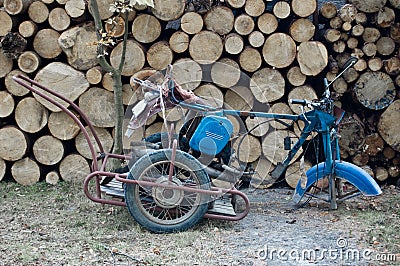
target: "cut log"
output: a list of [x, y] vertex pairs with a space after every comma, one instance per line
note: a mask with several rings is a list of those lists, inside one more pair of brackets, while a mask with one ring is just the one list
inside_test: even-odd
[[325, 40], [329, 42], [333, 43], [337, 41], [341, 38], [341, 32], [338, 30], [333, 28], [325, 31], [324, 36]]
[[246, 47], [240, 54], [239, 59], [239, 63], [242, 69], [244, 70], [252, 73], [256, 71], [261, 67], [262, 63], [262, 58], [260, 53], [257, 49], [250, 47]]
[[85, 77], [89, 83], [94, 85], [98, 84], [102, 81], [103, 73], [104, 75], [104, 70], [99, 66], [95, 66], [87, 70]]
[[111, 92], [114, 91], [113, 84], [113, 79], [112, 75], [108, 72], [104, 74], [102, 78], [102, 87], [107, 90]]
[[366, 13], [372, 13], [377, 12], [384, 7], [387, 1], [388, 0], [348, 0], [348, 2], [353, 4], [359, 10]]
[[364, 152], [370, 156], [375, 156], [379, 153], [383, 151], [384, 147], [384, 142], [382, 138], [380, 137], [378, 133], [372, 133], [374, 134], [367, 135], [365, 138], [365, 145]]
[[[92, 159], [92, 156], [89, 147], [88, 143], [82, 132], [80, 132], [75, 139], [75, 145], [76, 149], [79, 153], [79, 154], [88, 159]], [[110, 133], [104, 128], [94, 127], [95, 131], [100, 141], [103, 146], [105, 152], [110, 152], [113, 144], [113, 139]], [[89, 131], [89, 136], [92, 144], [94, 147], [96, 154], [100, 152], [99, 147], [98, 147], [92, 134]], [[88, 130], [88, 127], [85, 128]]]
[[254, 73], [251, 78], [250, 84], [250, 88], [254, 96], [259, 102], [263, 103], [267, 103], [272, 102], [279, 99], [284, 96], [285, 90], [285, 80], [282, 75], [278, 70], [270, 68], [263, 68]]
[[44, 135], [37, 139], [33, 145], [33, 148], [32, 148], [35, 159], [40, 163], [46, 165], [54, 165], [61, 161], [63, 157], [64, 153], [64, 146], [60, 140], [52, 136], [48, 135]]
[[295, 14], [300, 17], [308, 17], [313, 14], [316, 10], [317, 6], [317, 1], [315, 0], [292, 0], [291, 3], [291, 8], [294, 14]]
[[77, 154], [69, 154], [62, 160], [59, 166], [59, 173], [62, 179], [62, 180], [78, 184], [82, 184], [87, 175], [90, 173], [90, 167], [86, 159], [83, 157]]
[[0, 91], [0, 118], [9, 117], [7, 116], [11, 115], [14, 109], [15, 103], [12, 95], [6, 91]]
[[280, 1], [276, 2], [273, 8], [273, 14], [279, 19], [283, 19], [287, 18], [291, 14], [291, 10], [290, 5], [288, 2], [284, 1]]
[[270, 65], [277, 68], [284, 68], [288, 66], [295, 60], [296, 54], [296, 45], [293, 39], [288, 35], [284, 33], [274, 33], [267, 38], [263, 47], [262, 52], [265, 61]]
[[239, 54], [243, 50], [244, 46], [243, 38], [238, 34], [234, 33], [230, 33], [225, 37], [224, 46], [226, 52], [233, 55]]
[[[360, 72], [364, 72], [367, 68], [367, 63], [365, 59], [362, 58], [358, 60], [358, 61], [353, 67], [356, 71]], [[355, 53], [353, 54], [351, 55], [357, 57], [357, 53]], [[359, 49], [358, 51], [360, 51]], [[362, 54], [362, 51], [361, 52]]]
[[345, 5], [341, 7], [338, 11], [338, 16], [345, 22], [349, 22], [351, 23], [355, 18], [358, 12], [356, 6], [349, 4], [345, 4]]
[[122, 95], [123, 105], [129, 105], [131, 99], [132, 99], [134, 92], [130, 84], [123, 84], [122, 89]]
[[[273, 104], [268, 112], [270, 113], [283, 114], [292, 114], [292, 110], [290, 108], [287, 104], [282, 102], [278, 102], [278, 103]], [[286, 128], [289, 127], [277, 121], [270, 123], [270, 126], [278, 130], [284, 129], [288, 129]], [[291, 120], [280, 119], [280, 120], [290, 126], [291, 125], [293, 124], [293, 121]]]
[[9, 161], [16, 161], [20, 159], [24, 156], [27, 151], [28, 147], [28, 140], [25, 134], [21, 130], [16, 127], [12, 126], [8, 126], [0, 128], [0, 158]]
[[398, 0], [389, 0], [390, 4], [394, 7], [398, 9], [400, 9], [400, 1]]
[[[288, 95], [288, 99], [305, 99], [310, 101], [318, 99], [318, 97], [315, 91], [312, 87], [308, 85], [304, 85], [304, 86], [297, 87], [291, 90]], [[299, 114], [302, 112], [299, 104], [295, 104], [289, 103], [289, 106], [294, 113]]]
[[79, 70], [87, 70], [97, 65], [98, 64], [97, 51], [97, 46], [92, 44], [97, 41], [96, 31], [93, 23], [85, 23], [75, 27], [70, 28], [61, 34], [58, 40], [58, 45], [63, 51], [67, 57], [69, 65]]
[[31, 4], [33, 2], [30, 0], [4, 0], [3, 3], [4, 10], [9, 14], [12, 15], [22, 14], [26, 12]]
[[[214, 6], [204, 17], [204, 23], [205, 25], [207, 30], [215, 32], [221, 35], [226, 35], [232, 31], [234, 24], [234, 15], [231, 9], [227, 7], [223, 6]], [[189, 24], [195, 23], [192, 21], [188, 21]], [[199, 27], [199, 29], [196, 33], [200, 31], [202, 27]], [[202, 21], [201, 17], [198, 19]]]
[[6, 165], [5, 161], [1, 158], [0, 159], [0, 181], [4, 178], [6, 171]]
[[154, 8], [151, 8], [153, 14], [159, 19], [165, 21], [170, 21], [175, 20], [182, 16], [185, 10], [186, 2], [181, 0], [154, 0]]
[[338, 16], [337, 16], [330, 19], [329, 24], [330, 28], [338, 30], [339, 28], [340, 30], [343, 24], [343, 20]]
[[240, 8], [244, 6], [246, 2], [246, 0], [227, 0], [226, 2], [233, 8]]
[[162, 122], [156, 122], [150, 125], [151, 126], [146, 127], [145, 134], [146, 137], [150, 136], [157, 133], [163, 132], [163, 127], [164, 123]]
[[379, 10], [377, 15], [376, 22], [379, 27], [383, 28], [387, 28], [391, 26], [395, 20], [395, 14], [394, 10], [386, 6], [383, 9]]
[[246, 127], [250, 134], [257, 137], [261, 137], [267, 134], [270, 127], [269, 125], [272, 123], [273, 123], [271, 119], [267, 118], [257, 117], [251, 118], [253, 117], [247, 117], [245, 121]]
[[370, 27], [365, 27], [364, 31], [362, 35], [363, 40], [367, 43], [373, 43], [377, 41], [380, 37], [381, 35], [380, 31], [376, 28]]
[[365, 141], [365, 131], [362, 122], [352, 116], [346, 115], [340, 124], [340, 129], [339, 127], [341, 138], [339, 138], [339, 144], [342, 150], [346, 152], [350, 155], [354, 155], [357, 151], [361, 150], [364, 145]]
[[254, 103], [254, 98], [251, 92], [247, 87], [241, 86], [235, 86], [226, 92], [224, 96], [224, 105], [226, 109], [232, 109], [237, 110], [248, 111], [252, 110]]
[[195, 34], [201, 31], [203, 27], [203, 19], [200, 14], [199, 14], [195, 12], [188, 12], [183, 15], [181, 19], [181, 29], [185, 32], [189, 34]]
[[247, 0], [244, 8], [246, 13], [250, 16], [254, 17], [258, 17], [264, 13], [266, 7], [264, 1], [262, 0]]
[[383, 167], [376, 167], [374, 171], [375, 175], [375, 179], [376, 179], [382, 182], [382, 181], [386, 181], [388, 179], [389, 175], [388, 170]]
[[211, 70], [211, 80], [217, 85], [223, 88], [229, 88], [235, 86], [238, 82], [241, 76], [241, 73], [239, 65], [234, 60], [227, 58], [222, 58], [214, 64], [212, 65]]
[[70, 18], [66, 12], [65, 9], [61, 8], [55, 8], [50, 11], [48, 19], [49, 24], [54, 30], [59, 31], [63, 31], [67, 29], [70, 25]]
[[37, 163], [33, 160], [27, 157], [25, 158], [14, 162], [11, 168], [11, 173], [15, 181], [20, 184], [26, 186], [28, 186], [36, 184], [40, 179], [40, 169]]
[[223, 101], [224, 94], [223, 93], [218, 87], [212, 84], [205, 84], [198, 87], [198, 88], [194, 90], [195, 95], [196, 95], [202, 98], [207, 104], [208, 105], [218, 108], [222, 108], [224, 102]]
[[27, 45], [27, 40], [18, 33], [10, 32], [5, 35], [0, 41], [0, 46], [3, 54], [8, 57], [13, 59], [17, 59], [19, 56], [25, 49]]
[[[54, 62], [47, 65], [43, 68], [36, 74], [35, 81], [57, 92], [66, 97], [72, 101], [75, 101], [89, 86], [89, 84], [85, 78], [84, 74], [63, 63], [58, 62]], [[56, 112], [62, 110], [41, 97], [34, 94], [34, 97], [42, 104], [51, 111]], [[69, 105], [61, 101], [57, 98], [53, 96], [49, 96], [61, 103], [63, 106], [68, 107]], [[67, 90], [64, 88], [70, 88]]]
[[1, 28], [0, 26], [0, 36], [5, 36], [9, 31], [10, 33], [13, 27], [13, 22], [9, 14], [6, 12], [2, 10], [0, 10], [0, 22], [2, 26]]
[[255, 23], [254, 22], [253, 18], [246, 14], [241, 14], [235, 18], [234, 24], [234, 28], [237, 33], [243, 36], [248, 35], [254, 30]]
[[[315, 76], [322, 72], [328, 64], [328, 53], [326, 47], [321, 42], [313, 41], [309, 41], [307, 42], [302, 42], [299, 46], [297, 54], [297, 60], [299, 64], [302, 73], [308, 76]], [[310, 60], [311, 57], [314, 60]]]
[[[353, 68], [348, 69], [344, 74], [343, 77], [347, 83], [351, 83], [355, 81], [359, 78], [359, 73]], [[348, 87], [347, 85], [346, 87]]]
[[42, 57], [47, 59], [51, 59], [55, 58], [61, 54], [62, 50], [59, 45], [58, 43], [58, 39], [61, 35], [56, 31], [52, 29], [43, 29], [36, 33], [33, 43], [34, 50]]
[[[113, 16], [114, 14], [114, 12], [110, 10], [110, 6], [114, 3], [114, 0], [97, 0], [98, 8], [101, 20], [105, 20]], [[86, 1], [88, 2], [89, 12], [92, 13], [91, 8], [90, 9], [91, 5], [90, 0]], [[138, 10], [140, 9], [138, 5], [137, 4], [133, 7]], [[65, 0], [55, 0], [58, 1], [67, 1]], [[144, 8], [147, 8], [147, 6], [144, 6]]]
[[246, 135], [241, 137], [240, 137], [234, 141], [233, 145], [233, 149], [235, 149], [238, 159], [242, 162], [254, 162], [260, 157], [262, 148], [261, 147], [260, 141], [255, 137], [251, 135]]
[[383, 61], [383, 65], [385, 69], [385, 72], [390, 75], [398, 75], [400, 72], [400, 59], [397, 57], [393, 57]]
[[388, 173], [390, 177], [394, 177], [394, 178], [399, 176], [400, 174], [400, 167], [396, 166], [391, 166], [390, 168], [389, 166]]
[[161, 25], [157, 18], [151, 15], [147, 14], [141, 14], [135, 18], [132, 24], [132, 34], [135, 39], [139, 42], [144, 43], [150, 43], [154, 41], [160, 36], [161, 32]]
[[182, 53], [186, 51], [188, 49], [189, 45], [189, 35], [184, 32], [180, 31], [177, 31], [172, 34], [169, 40], [170, 49], [177, 53]]
[[117, 38], [123, 36], [125, 32], [125, 20], [121, 17], [117, 17], [114, 22], [109, 23], [105, 23], [105, 31], [112, 36]]
[[256, 30], [251, 33], [250, 34], [248, 38], [249, 42], [251, 46], [256, 48], [260, 47], [264, 44], [265, 40], [264, 34], [261, 32]]
[[305, 82], [307, 77], [301, 71], [299, 66], [294, 66], [288, 70], [286, 77], [289, 83], [294, 86], [302, 86]]
[[308, 19], [301, 18], [296, 20], [290, 25], [289, 32], [290, 35], [295, 41], [300, 42], [305, 42], [310, 40], [314, 36], [315, 32], [315, 27], [313, 23]]
[[[291, 138], [292, 146], [297, 140], [297, 136], [293, 132], [286, 130], [276, 130], [266, 135], [262, 143], [262, 147], [263, 155], [270, 161], [275, 165], [283, 161], [286, 157], [289, 151], [284, 149], [284, 138], [289, 136]], [[302, 152], [302, 148], [301, 147], [291, 162], [292, 163], [300, 156]]]
[[15, 109], [15, 120], [17, 125], [24, 131], [30, 133], [35, 133], [39, 131], [46, 126], [48, 119], [48, 110], [33, 97], [26, 97], [19, 102]]
[[321, 7], [319, 11], [319, 14], [323, 17], [327, 19], [330, 19], [336, 16], [337, 12], [337, 8], [335, 4], [331, 2], [324, 2]]
[[[114, 95], [113, 93], [102, 88], [97, 87], [93, 87], [84, 93], [79, 97], [79, 106], [87, 116], [94, 126], [99, 127], [111, 127], [115, 126], [115, 116]], [[96, 98], [96, 101], [92, 100]], [[101, 104], [97, 103], [101, 102]]]
[[19, 70], [12, 70], [5, 78], [4, 80], [5, 86], [8, 92], [15, 96], [23, 96], [29, 93], [29, 90], [17, 83], [13, 80], [13, 76], [19, 75], [23, 75], [25, 76], [27, 75], [23, 72]]
[[[344, 77], [339, 77], [333, 84], [333, 89], [336, 93], [337, 96], [341, 96], [342, 95], [346, 92], [347, 92], [348, 88], [348, 84]], [[357, 74], [357, 71], [356, 72]]]
[[385, 110], [381, 116], [377, 127], [380, 134], [387, 144], [392, 148], [398, 152], [400, 151], [400, 136], [398, 128], [398, 124], [397, 121], [400, 121], [400, 100], [396, 100]]
[[393, 23], [395, 24], [391, 25], [390, 32], [390, 36], [396, 43], [400, 43], [400, 23]]
[[[142, 69], [145, 63], [145, 54], [143, 48], [136, 42], [132, 40], [128, 40], [126, 44], [126, 56], [123, 68], [121, 74], [125, 76], [130, 76]], [[121, 58], [123, 46], [123, 42], [121, 42], [113, 49], [110, 55], [110, 60], [111, 64], [114, 68], [118, 68]]]
[[382, 68], [383, 64], [382, 60], [378, 57], [375, 57], [368, 60], [368, 66], [371, 71], [378, 71]]
[[362, 48], [363, 53], [367, 56], [372, 57], [376, 55], [377, 51], [377, 47], [375, 43], [365, 43], [363, 47]]
[[214, 62], [218, 60], [222, 54], [223, 50], [223, 44], [221, 39], [219, 35], [213, 32], [209, 31], [201, 31], [192, 38], [189, 45], [189, 52], [192, 58], [196, 61], [202, 64], [209, 64]]
[[72, 18], [78, 18], [84, 15], [86, 10], [86, 4], [84, 0], [68, 0], [65, 4], [64, 8], [65, 8], [66, 13]]
[[346, 43], [344, 42], [345, 41], [340, 40], [336, 41], [333, 45], [333, 51], [335, 51], [337, 53], [343, 53], [345, 51], [346, 47]]
[[183, 58], [176, 61], [173, 65], [173, 76], [177, 83], [181, 85], [183, 89], [189, 90], [193, 90], [197, 88], [200, 84], [203, 79], [202, 75], [203, 75], [201, 66], [195, 61], [191, 59], [187, 58]]
[[389, 37], [381, 37], [377, 42], [376, 44], [377, 50], [378, 53], [384, 56], [387, 56], [392, 54], [395, 50], [396, 46], [394, 40]]
[[147, 61], [150, 66], [156, 70], [161, 70], [165, 69], [168, 65], [172, 64], [173, 58], [173, 53], [169, 46], [167, 42], [163, 41], [161, 41], [153, 44], [148, 50], [146, 55]]
[[[22, 36], [26, 38], [31, 37], [37, 33], [38, 28], [37, 24], [32, 21], [31, 21], [27, 20], [29, 21], [24, 21], [19, 25], [18, 30], [18, 31], [21, 35]], [[1, 13], [0, 15], [1, 16]], [[1, 24], [1, 21], [0, 22]], [[0, 19], [1, 20], [1, 18]]]
[[259, 156], [261, 157], [253, 163], [253, 167], [255, 171], [255, 172], [254, 176], [253, 174], [251, 179], [250, 184], [253, 188], [263, 189], [268, 188], [272, 186], [275, 180], [271, 177], [269, 173], [273, 169], [274, 165], [268, 160], [263, 156]]
[[51, 134], [53, 136], [61, 140], [69, 140], [75, 138], [78, 134], [80, 130], [79, 126], [78, 126], [72, 118], [64, 112], [52, 112], [49, 117], [48, 120], [48, 127]]
[[288, 185], [292, 188], [296, 188], [297, 184], [298, 184], [299, 180], [306, 178], [307, 178], [306, 173], [312, 166], [311, 162], [307, 161], [297, 161], [295, 162], [289, 166], [285, 173], [285, 180]]
[[52, 171], [48, 173], [47, 173], [45, 177], [45, 180], [47, 184], [56, 185], [60, 179], [60, 177], [57, 171]]
[[133, 82], [133, 80], [132, 78], [137, 78], [143, 80], [145, 80], [149, 78], [149, 77], [153, 77], [150, 80], [154, 82], [158, 80], [157, 79], [158, 75], [154, 75], [158, 72], [157, 71], [151, 68], [144, 68], [132, 75], [132, 77], [130, 80], [130, 86], [132, 87], [133, 91], [136, 91], [139, 86], [137, 83]]
[[266, 34], [269, 34], [274, 33], [278, 26], [278, 21], [276, 17], [272, 14], [268, 13], [265, 13], [259, 17], [257, 21], [257, 25], [260, 31]]
[[354, 37], [350, 37], [347, 41], [346, 43], [348, 48], [350, 49], [354, 49], [358, 47], [358, 43], [359, 43], [358, 39]]
[[354, 89], [357, 99], [361, 104], [370, 109], [377, 110], [383, 109], [390, 105], [393, 101], [395, 99], [396, 93], [395, 87], [393, 81], [390, 76], [382, 72], [367, 72], [362, 74], [359, 79], [355, 85]]
[[29, 17], [33, 22], [38, 23], [42, 23], [46, 21], [47, 21], [49, 14], [49, 10], [46, 4], [40, 1], [34, 1], [29, 5], [28, 12]]
[[24, 51], [18, 58], [18, 65], [19, 69], [26, 73], [32, 73], [36, 71], [41, 63], [41, 59], [40, 59], [39, 55], [32, 51]]
[[0, 52], [0, 78], [2, 78], [6, 76], [11, 71], [13, 67], [13, 63], [12, 59], [8, 57], [2, 52]]

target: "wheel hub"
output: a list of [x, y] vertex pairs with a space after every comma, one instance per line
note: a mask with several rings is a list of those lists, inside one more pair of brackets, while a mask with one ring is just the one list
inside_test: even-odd
[[[182, 201], [184, 197], [184, 192], [183, 190], [173, 189], [162, 187], [153, 187], [152, 190], [152, 194], [153, 198], [157, 205], [163, 208], [173, 208], [179, 205]], [[177, 186], [177, 187], [182, 186], [182, 184], [180, 180], [174, 177], [173, 176], [171, 181], [168, 180], [168, 176], [162, 176], [155, 182], [159, 184]]]

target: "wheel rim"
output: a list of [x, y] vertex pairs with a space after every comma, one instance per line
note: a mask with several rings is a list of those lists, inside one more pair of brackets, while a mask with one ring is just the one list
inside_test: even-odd
[[[201, 203], [201, 194], [197, 193], [174, 189], [166, 189], [165, 187], [145, 186], [135, 185], [135, 202], [144, 216], [153, 222], [165, 225], [171, 225], [181, 223], [191, 217], [196, 211]], [[161, 184], [166, 184], [174, 186], [188, 186], [194, 188], [200, 188], [200, 183], [198, 178], [194, 172], [184, 165], [176, 161], [174, 165], [174, 171], [171, 182], [168, 180], [168, 173], [170, 165], [170, 161], [158, 161], [144, 169], [137, 180], [152, 181]]]

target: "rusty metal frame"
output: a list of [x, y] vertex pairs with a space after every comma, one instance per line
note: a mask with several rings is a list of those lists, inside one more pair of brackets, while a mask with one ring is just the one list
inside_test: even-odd
[[[92, 157], [91, 172], [84, 180], [83, 189], [86, 196], [91, 200], [98, 203], [121, 206], [126, 206], [126, 202], [101, 198], [100, 180], [104, 177], [113, 177], [118, 181], [127, 184], [132, 184], [142, 186], [150, 186], [163, 187], [168, 189], [181, 190], [196, 193], [201, 193], [214, 196], [221, 196], [225, 194], [229, 194], [236, 195], [242, 198], [245, 204], [245, 210], [237, 215], [232, 216], [217, 214], [205, 213], [204, 218], [221, 220], [236, 221], [244, 218], [250, 212], [250, 203], [248, 197], [242, 192], [235, 188], [227, 189], [213, 187], [209, 190], [187, 187], [179, 187], [171, 185], [160, 184], [148, 181], [127, 179], [127, 174], [122, 174], [105, 171], [106, 164], [109, 158], [114, 158], [122, 160], [130, 160], [130, 156], [116, 154], [105, 152], [92, 123], [80, 107], [69, 99], [37, 82], [20, 74], [12, 77], [14, 81], [53, 104], [70, 116], [79, 127], [88, 143], [90, 151]], [[42, 90], [49, 93], [68, 104], [79, 114], [90, 130], [87, 130], [81, 120], [70, 110], [62, 104], [43, 92]], [[96, 195], [94, 196], [89, 190], [89, 183], [95, 177], [95, 185]], [[90, 139], [89, 133], [91, 133], [100, 151], [97, 156], [95, 148]]]

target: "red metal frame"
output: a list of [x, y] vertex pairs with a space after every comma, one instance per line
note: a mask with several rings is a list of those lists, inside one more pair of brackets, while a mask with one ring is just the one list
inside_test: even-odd
[[[229, 189], [225, 189], [211, 186], [211, 190], [206, 190], [181, 186], [181, 187], [140, 180], [135, 180], [127, 179], [127, 174], [121, 174], [105, 171], [106, 164], [109, 158], [114, 158], [126, 161], [132, 158], [129, 156], [116, 154], [105, 152], [92, 123], [79, 106], [69, 99], [58, 93], [23, 75], [18, 75], [13, 77], [14, 81], [58, 107], [69, 115], [79, 127], [88, 143], [92, 158], [91, 173], [85, 178], [83, 186], [85, 195], [91, 200], [103, 204], [107, 204], [121, 206], [126, 206], [126, 202], [107, 199], [101, 197], [100, 181], [102, 177], [113, 177], [118, 181], [125, 183], [146, 186], [150, 186], [163, 187], [168, 189], [181, 190], [196, 193], [202, 193], [215, 196], [221, 196], [227, 193], [239, 196], [244, 200], [245, 206], [245, 210], [237, 215], [233, 216], [206, 213], [204, 218], [223, 220], [236, 221], [244, 218], [249, 213], [250, 205], [248, 197], [242, 192], [235, 188]], [[78, 117], [66, 107], [41, 90], [49, 93], [68, 104], [80, 115], [90, 130], [88, 131]], [[93, 196], [89, 190], [89, 183], [95, 177], [96, 196]], [[95, 141], [99, 148], [100, 152], [99, 157], [96, 153], [95, 148], [90, 139], [89, 132], [93, 135]], [[172, 146], [176, 148], [176, 139]], [[99, 160], [101, 160], [101, 164], [99, 166]], [[34, 86], [38, 87], [39, 89], [35, 88]]]

